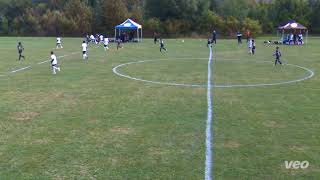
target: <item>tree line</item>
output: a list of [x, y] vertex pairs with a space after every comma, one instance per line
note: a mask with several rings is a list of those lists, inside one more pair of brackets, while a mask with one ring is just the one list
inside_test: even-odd
[[114, 26], [122, 22], [127, 18], [131, 18], [143, 25], [145, 34], [150, 35], [154, 32], [158, 32], [165, 36], [170, 36], [174, 37], [181, 36], [202, 36], [207, 35], [215, 29], [221, 36], [230, 36], [239, 31], [244, 31], [248, 28], [255, 36], [265, 33], [273, 33], [278, 25], [293, 19], [308, 27], [314, 33], [320, 33], [320, 0], [0, 0], [0, 34], [5, 35], [54, 36], [82, 36], [88, 33], [102, 33], [113, 34]]

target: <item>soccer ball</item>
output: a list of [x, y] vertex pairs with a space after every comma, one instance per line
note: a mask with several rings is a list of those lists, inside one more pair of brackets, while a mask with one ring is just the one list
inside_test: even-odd
[[184, 43], [184, 40], [182, 40], [182, 43]]

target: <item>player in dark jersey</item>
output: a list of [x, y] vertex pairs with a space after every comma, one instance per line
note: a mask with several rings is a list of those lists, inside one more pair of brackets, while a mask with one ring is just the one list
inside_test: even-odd
[[255, 41], [256, 40], [252, 39], [252, 54], [254, 55], [256, 50], [256, 46]]
[[25, 59], [25, 56], [23, 55], [22, 54], [24, 50], [24, 48], [21, 42], [19, 42], [17, 46], [18, 53], [19, 55], [19, 60], [21, 60], [21, 58]]
[[272, 55], [276, 57], [275, 62], [274, 66], [275, 64], [275, 66], [279, 63], [281, 66], [282, 64], [281, 60], [280, 62], [280, 57], [282, 56], [281, 51], [280, 52], [279, 47], [276, 47], [276, 50], [274, 54]]
[[117, 42], [117, 50], [120, 48], [122, 48], [121, 43], [121, 39], [118, 39]]
[[155, 31], [154, 33], [154, 43], [155, 45], [158, 41], [158, 35]]
[[237, 33], [238, 44], [242, 44], [242, 33], [238, 32]]
[[216, 37], [217, 35], [215, 30], [214, 29], [212, 36], [212, 45], [213, 43], [216, 44]]
[[85, 38], [87, 45], [90, 41], [90, 36], [87, 34]]
[[212, 41], [209, 37], [208, 39], [207, 44], [208, 49], [210, 47], [212, 47], [213, 39]]

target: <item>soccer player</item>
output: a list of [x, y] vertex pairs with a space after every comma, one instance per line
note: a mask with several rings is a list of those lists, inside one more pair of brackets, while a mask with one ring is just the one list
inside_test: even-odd
[[20, 61], [22, 57], [25, 61], [25, 56], [22, 55], [22, 54], [24, 50], [24, 48], [21, 42], [19, 42], [17, 46], [18, 51], [19, 55], [19, 61]]
[[63, 48], [62, 44], [62, 40], [61, 37], [57, 37], [56, 41], [57, 39], [56, 48], [56, 49]]
[[249, 49], [248, 53], [250, 54], [253, 54], [253, 50], [252, 52], [253, 48], [253, 39], [249, 39], [248, 44], [248, 51]]
[[238, 44], [242, 44], [242, 33], [238, 32], [237, 33]]
[[85, 41], [83, 41], [82, 46], [83, 59], [88, 59], [87, 50], [88, 45], [87, 44]]
[[293, 33], [290, 33], [289, 38], [289, 45], [294, 45], [294, 37]]
[[90, 37], [91, 42], [95, 42], [95, 38], [93, 34], [91, 34]]
[[102, 34], [98, 37], [100, 38], [100, 43], [103, 44], [104, 42], [104, 36]]
[[281, 63], [280, 58], [282, 55], [279, 49], [279, 47], [276, 47], [276, 50], [274, 54], [272, 55], [276, 57], [275, 64], [274, 63], [275, 67], [278, 63], [281, 65], [282, 65], [282, 61]]
[[156, 44], [158, 40], [158, 35], [155, 31], [154, 33], [154, 44]]
[[252, 41], [252, 53], [254, 56], [256, 48], [255, 40], [254, 39], [250, 40]]
[[51, 52], [51, 54], [50, 59], [51, 57], [52, 72], [54, 74], [56, 74], [56, 70], [60, 71], [60, 67], [58, 67], [57, 57], [56, 56], [52, 50]]
[[123, 40], [119, 39], [117, 41], [117, 50], [120, 48], [122, 48], [121, 43], [121, 41]]
[[109, 49], [108, 44], [109, 46], [109, 38], [105, 38], [104, 41], [104, 49], [105, 51]]
[[208, 37], [207, 45], [208, 49], [211, 45], [212, 46], [213, 41], [209, 38]]
[[162, 49], [166, 51], [168, 50], [165, 48], [164, 42], [161, 38], [160, 40], [160, 52], [162, 52]]
[[247, 41], [248, 43], [251, 37], [251, 34], [250, 30], [247, 29], [246, 34]]
[[85, 38], [87, 45], [90, 41], [90, 36], [87, 34]]
[[216, 44], [216, 31], [214, 29], [212, 36], [212, 45], [213, 43]]
[[98, 34], [96, 34], [95, 41], [96, 45], [99, 45], [100, 41], [100, 35]]
[[298, 43], [299, 45], [303, 45], [303, 35], [300, 33], [298, 36]]

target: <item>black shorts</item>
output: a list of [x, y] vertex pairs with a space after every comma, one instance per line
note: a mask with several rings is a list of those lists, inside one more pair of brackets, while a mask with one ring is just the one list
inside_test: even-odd
[[86, 51], [82, 51], [84, 56], [85, 53], [86, 55]]
[[18, 53], [21, 54], [22, 54], [22, 50], [19, 50]]
[[104, 45], [105, 48], [109, 46], [105, 44]]

